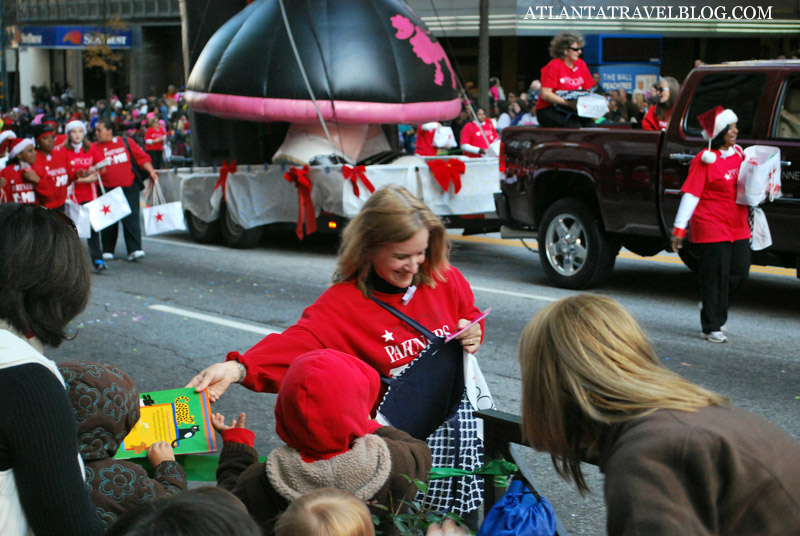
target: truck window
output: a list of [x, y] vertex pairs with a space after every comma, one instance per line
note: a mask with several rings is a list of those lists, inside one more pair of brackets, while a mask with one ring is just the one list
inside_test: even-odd
[[691, 136], [701, 136], [702, 129], [697, 120], [698, 115], [719, 105], [734, 110], [739, 120], [737, 125], [740, 138], [750, 138], [758, 105], [767, 80], [766, 73], [711, 73], [701, 79], [692, 97], [686, 117], [684, 127], [685, 132]]
[[800, 78], [796, 78], [787, 81], [783, 95], [783, 100], [779, 107], [780, 110], [775, 132], [772, 137], [782, 139], [791, 139], [795, 140], [800, 139]]

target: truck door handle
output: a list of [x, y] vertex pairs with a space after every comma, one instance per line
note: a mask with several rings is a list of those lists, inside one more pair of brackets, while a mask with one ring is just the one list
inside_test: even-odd
[[694, 159], [695, 155], [689, 154], [675, 153], [671, 153], [669, 156], [670, 159], [675, 160], [681, 162], [690, 162]]

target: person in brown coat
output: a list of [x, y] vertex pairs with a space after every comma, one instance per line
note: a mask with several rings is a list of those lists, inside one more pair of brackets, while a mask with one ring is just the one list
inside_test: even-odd
[[427, 480], [431, 466], [431, 452], [426, 443], [390, 426], [382, 426], [370, 418], [379, 401], [380, 381], [377, 371], [358, 358], [335, 350], [317, 350], [303, 355], [292, 362], [280, 387], [275, 409], [276, 431], [286, 444], [273, 450], [265, 463], [258, 463], [258, 453], [253, 446], [255, 434], [244, 427], [247, 415], [241, 414], [229, 427], [221, 414], [214, 414], [212, 422], [222, 436], [224, 443], [217, 472], [218, 485], [233, 492], [246, 506], [266, 534], [272, 534], [276, 520], [292, 501], [316, 489], [335, 488], [347, 490], [371, 506], [370, 510], [382, 520], [379, 530], [393, 535], [394, 529], [384, 510], [374, 505], [381, 505], [393, 512], [401, 510], [401, 500], [413, 500], [417, 487], [405, 478]]
[[800, 515], [800, 444], [778, 427], [760, 417], [731, 405], [726, 398], [692, 383], [664, 367], [638, 324], [624, 308], [609, 298], [595, 295], [577, 295], [557, 301], [537, 313], [522, 333], [519, 356], [523, 375], [522, 429], [532, 448], [550, 453], [557, 471], [566, 479], [574, 481], [582, 493], [588, 491], [581, 468], [582, 459], [596, 462], [605, 476], [604, 491], [609, 536], [733, 535], [788, 536], [798, 534]]
[[65, 381], [68, 396], [72, 404], [78, 427], [79, 452], [85, 467], [85, 477], [90, 499], [103, 523], [107, 528], [126, 512], [146, 501], [179, 493], [187, 488], [187, 480], [185, 472], [175, 459], [171, 446], [165, 442], [154, 443], [148, 450], [147, 456], [155, 470], [154, 479], [150, 478], [145, 470], [138, 464], [124, 460], [115, 460], [114, 456], [129, 432], [139, 419], [140, 410], [138, 389], [130, 377], [118, 368], [111, 365], [77, 361], [59, 363], [58, 368]]

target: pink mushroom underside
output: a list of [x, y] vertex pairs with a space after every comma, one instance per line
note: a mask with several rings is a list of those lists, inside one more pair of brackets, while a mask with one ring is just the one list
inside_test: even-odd
[[[312, 123], [318, 121], [318, 115], [313, 102], [309, 100], [266, 98], [186, 91], [186, 99], [193, 110], [231, 119], [254, 121], [284, 121], [294, 123]], [[335, 101], [317, 100], [318, 105], [325, 120], [351, 124], [408, 123], [421, 123], [436, 120], [446, 120], [457, 116], [461, 108], [461, 101], [457, 98], [449, 101], [409, 103], [382, 103], [351, 101]]]

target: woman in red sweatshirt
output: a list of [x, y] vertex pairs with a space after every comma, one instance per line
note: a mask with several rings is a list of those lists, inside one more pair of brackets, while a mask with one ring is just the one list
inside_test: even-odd
[[[133, 139], [128, 139], [130, 153], [126, 148], [123, 138], [115, 135], [115, 123], [109, 118], [102, 118], [98, 121], [95, 131], [97, 141], [92, 144], [92, 151], [96, 152], [95, 157], [100, 163], [95, 166], [100, 168], [102, 183], [106, 189], [121, 187], [131, 209], [131, 214], [121, 220], [129, 261], [135, 261], [146, 255], [142, 249], [140, 220], [140, 188], [135, 184], [131, 158], [135, 159], [139, 166], [149, 173], [151, 181], [157, 181], [158, 177], [149, 157]], [[101, 231], [103, 255], [103, 260], [113, 259], [118, 235], [118, 225], [114, 224]]]

